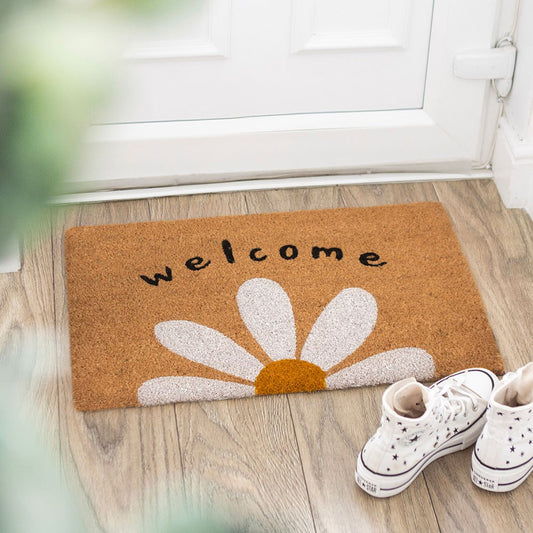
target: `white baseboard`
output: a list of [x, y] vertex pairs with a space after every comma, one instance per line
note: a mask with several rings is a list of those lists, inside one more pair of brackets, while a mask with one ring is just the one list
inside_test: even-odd
[[505, 117], [501, 120], [500, 127], [498, 131], [492, 166], [494, 175], [494, 179], [505, 207], [516, 208], [524, 208], [533, 219], [533, 143], [520, 140]]
[[6, 273], [15, 272], [21, 269], [21, 260], [19, 243], [15, 238], [11, 243], [0, 252], [0, 273]]
[[127, 200], [199, 194], [257, 190], [316, 187], [342, 185], [365, 184], [374, 184], [429, 181], [492, 178], [492, 172], [488, 170], [479, 170], [466, 173], [398, 172], [379, 174], [360, 174], [289, 177], [270, 179], [257, 179], [203, 183], [198, 183], [157, 187], [107, 190], [67, 194], [52, 199], [52, 204], [90, 203], [108, 201]]

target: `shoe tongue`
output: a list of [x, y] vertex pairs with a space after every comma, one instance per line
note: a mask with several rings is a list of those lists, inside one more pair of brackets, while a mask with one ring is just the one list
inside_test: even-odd
[[505, 391], [504, 404], [513, 407], [525, 405], [533, 402], [533, 365], [528, 365], [524, 369], [519, 377], [511, 382]]
[[429, 398], [428, 389], [419, 383], [415, 382], [411, 382], [404, 385], [396, 391], [392, 399], [392, 405], [393, 409], [398, 415], [409, 418], [418, 418], [424, 414], [426, 410], [426, 405]]

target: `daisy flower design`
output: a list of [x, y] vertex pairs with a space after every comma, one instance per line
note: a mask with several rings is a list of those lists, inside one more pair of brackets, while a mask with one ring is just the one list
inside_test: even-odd
[[174, 320], [158, 323], [154, 328], [156, 338], [164, 347], [192, 361], [203, 364], [247, 383], [220, 380], [191, 376], [163, 376], [145, 381], [138, 389], [138, 402], [144, 406], [187, 401], [222, 399], [258, 395], [333, 389], [394, 382], [413, 375], [419, 381], [429, 380], [434, 376], [435, 368], [432, 356], [422, 349], [405, 347], [383, 352], [335, 372], [330, 370], [351, 355], [373, 331], [377, 318], [377, 303], [370, 293], [360, 288], [345, 288], [327, 304], [315, 322], [298, 357], [296, 353], [297, 341], [293, 309], [288, 295], [276, 281], [263, 278], [253, 278], [243, 283], [238, 290], [236, 299], [241, 317], [248, 330], [271, 360], [266, 365], [221, 332], [191, 321]]

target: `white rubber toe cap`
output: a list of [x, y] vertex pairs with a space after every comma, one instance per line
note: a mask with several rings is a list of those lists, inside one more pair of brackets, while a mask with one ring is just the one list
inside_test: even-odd
[[496, 385], [499, 381], [495, 374], [489, 370], [480, 368], [473, 368], [468, 370], [465, 372], [464, 385], [465, 386], [483, 398], [488, 401]]

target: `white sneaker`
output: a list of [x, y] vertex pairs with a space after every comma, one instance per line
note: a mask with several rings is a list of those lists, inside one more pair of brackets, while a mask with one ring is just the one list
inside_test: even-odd
[[487, 404], [498, 378], [489, 370], [473, 368], [450, 375], [428, 388], [410, 378], [398, 382], [390, 386], [383, 395], [383, 411], [380, 428], [366, 444], [357, 459], [356, 482], [364, 490], [373, 496], [386, 497], [395, 495], [407, 488], [424, 468], [437, 458], [466, 448], [475, 442], [483, 427]]
[[512, 490], [525, 481], [533, 469], [533, 361], [515, 372], [506, 374], [491, 396], [487, 413], [487, 423], [473, 450], [471, 477], [475, 485], [486, 490], [496, 492], [504, 492]]

